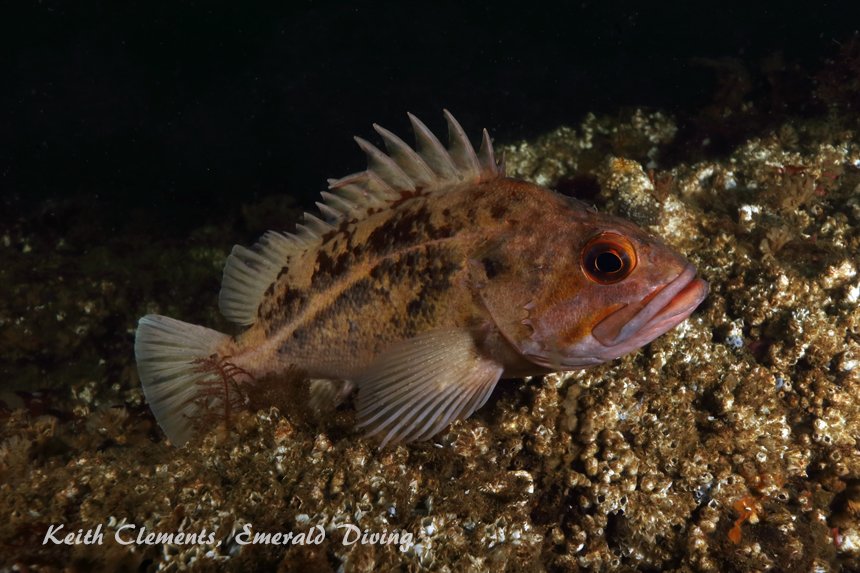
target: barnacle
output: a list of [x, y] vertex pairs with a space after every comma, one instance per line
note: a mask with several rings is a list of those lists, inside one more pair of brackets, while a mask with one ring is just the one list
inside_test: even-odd
[[123, 427], [129, 419], [129, 411], [125, 406], [121, 405], [106, 407], [102, 407], [98, 409], [90, 415], [87, 421], [87, 429], [94, 432], [98, 432], [109, 437], [113, 437], [120, 433]]
[[26, 473], [26, 469], [31, 443], [16, 436], [13, 436], [0, 443], [0, 478], [6, 479], [11, 475], [22, 476]]
[[792, 239], [791, 235], [787, 228], [783, 227], [773, 227], [768, 232], [766, 236], [760, 243], [760, 249], [765, 256], [774, 257], [777, 252], [787, 243]]
[[778, 131], [777, 136], [782, 147], [788, 149], [793, 149], [797, 146], [799, 139], [796, 129], [790, 124], [783, 124]]
[[782, 211], [789, 212], [794, 211], [803, 205], [809, 205], [816, 193], [815, 180], [803, 167], [786, 166], [783, 179], [777, 191], [780, 194], [779, 207]]

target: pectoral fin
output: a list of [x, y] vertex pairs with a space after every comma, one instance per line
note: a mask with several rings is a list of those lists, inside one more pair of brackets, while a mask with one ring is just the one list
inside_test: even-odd
[[479, 329], [448, 328], [431, 331], [395, 344], [382, 353], [356, 382], [359, 389], [357, 398], [358, 426], [366, 428], [368, 435], [381, 434], [383, 447], [390, 442], [415, 441], [425, 440], [433, 436], [455, 419], [465, 419], [484, 404], [501, 376], [503, 369], [501, 365], [482, 354], [476, 341], [481, 338]]

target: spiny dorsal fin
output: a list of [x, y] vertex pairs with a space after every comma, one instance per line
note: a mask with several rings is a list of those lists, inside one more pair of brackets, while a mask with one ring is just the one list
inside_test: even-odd
[[289, 259], [320, 243], [322, 236], [335, 229], [332, 224], [363, 219], [372, 212], [399, 200], [407, 193], [428, 192], [462, 183], [478, 183], [506, 176], [504, 156], [496, 163], [488, 133], [484, 129], [481, 149], [477, 154], [461, 127], [448, 111], [443, 110], [449, 129], [449, 145], [447, 150], [424, 124], [412, 114], [408, 114], [416, 135], [416, 145], [414, 150], [392, 133], [374, 124], [374, 128], [384, 140], [388, 155], [361, 138], [355, 138], [368, 160], [368, 168], [364, 171], [336, 180], [329, 180], [329, 192], [322, 192], [323, 203], [317, 203], [325, 220], [305, 212], [303, 224], [296, 224], [296, 234], [269, 232], [251, 249], [235, 246], [225, 266], [220, 297], [220, 310], [229, 321], [244, 325], [253, 324], [259, 306], [267, 289], [277, 278]]
[[449, 135], [449, 145], [448, 152], [459, 169], [463, 178], [467, 180], [478, 178], [480, 174], [480, 170], [476, 153], [460, 125], [447, 110], [443, 110], [448, 123]]
[[[414, 150], [393, 134], [377, 125], [373, 126], [386, 143], [387, 155], [360, 137], [355, 139], [368, 156], [368, 167], [366, 171], [329, 183], [334, 195], [344, 197], [361, 207], [372, 208], [378, 206], [378, 202], [372, 199], [377, 197], [389, 202], [399, 200], [404, 193], [418, 190], [431, 191], [463, 182], [477, 183], [505, 176], [504, 159], [497, 163], [494, 158], [492, 144], [485, 129], [480, 151], [476, 153], [460, 125], [448, 111], [443, 110], [449, 129], [449, 146], [446, 150], [425, 125], [412, 114], [408, 114], [416, 135], [416, 146]], [[327, 204], [336, 209], [336, 203], [326, 200]]]

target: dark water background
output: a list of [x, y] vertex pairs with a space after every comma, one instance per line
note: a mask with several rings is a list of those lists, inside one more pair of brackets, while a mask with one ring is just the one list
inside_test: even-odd
[[[418, 6], [405, 2], [359, 6], [353, 2], [62, 2], [48, 0], [4, 4], [0, 94], [0, 188], [9, 208], [25, 211], [48, 200], [93, 193], [117, 225], [145, 213], [169, 231], [181, 234], [208, 221], [227, 218], [242, 205], [272, 194], [289, 193], [309, 205], [328, 179], [361, 170], [365, 160], [350, 137], [360, 135], [380, 143], [370, 127], [374, 121], [412, 141], [406, 111], [414, 112], [445, 140], [441, 108], [449, 108], [475, 140], [484, 126], [501, 142], [537, 135], [561, 124], [577, 125], [587, 111], [614, 114], [623, 106], [644, 105], [679, 113], [709, 104], [718, 86], [714, 68], [697, 64], [695, 58], [737, 58], [754, 69], [762, 59], [782, 51], [784, 62], [813, 73], [860, 24], [858, 2], [816, 4], [692, 2], [654, 3], [585, 2], [565, 3], [496, 2], [489, 4], [441, 2]], [[766, 88], [763, 77], [753, 77], [753, 90]]]

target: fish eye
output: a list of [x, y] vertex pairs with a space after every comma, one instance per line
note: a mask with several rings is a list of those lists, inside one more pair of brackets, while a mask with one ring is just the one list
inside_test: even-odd
[[635, 267], [637, 262], [635, 250], [630, 242], [622, 236], [614, 233], [603, 233], [591, 239], [582, 251], [581, 264], [583, 269], [588, 277], [595, 282], [601, 284], [613, 284], [626, 278]]

